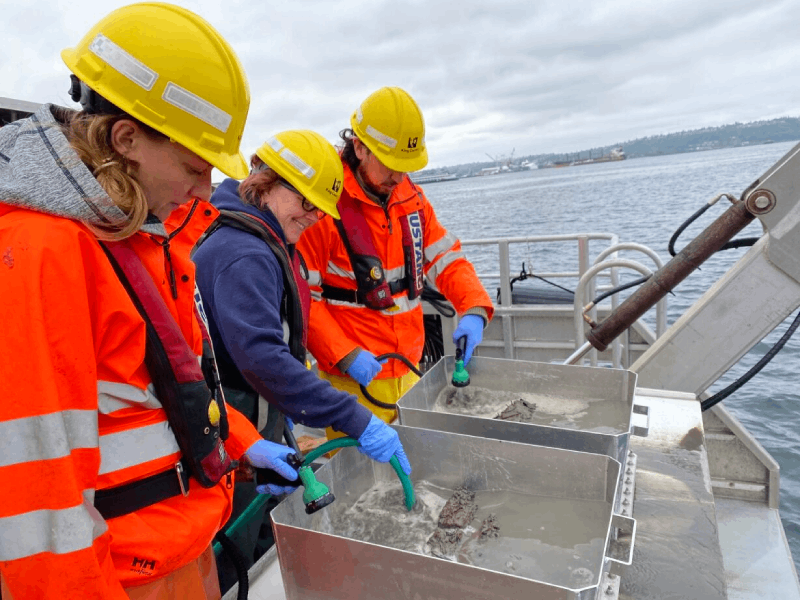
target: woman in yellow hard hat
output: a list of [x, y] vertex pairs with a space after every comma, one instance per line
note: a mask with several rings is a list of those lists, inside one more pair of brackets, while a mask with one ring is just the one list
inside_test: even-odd
[[232, 510], [232, 470], [241, 456], [294, 480], [298, 473], [285, 461], [290, 449], [263, 439], [243, 415], [226, 408], [213, 379], [214, 365], [195, 300], [194, 269], [188, 255], [199, 234], [192, 219], [168, 235], [163, 222], [177, 206], [210, 195], [212, 166], [236, 178], [248, 172], [238, 147], [249, 106], [249, 92], [243, 69], [228, 43], [204, 19], [178, 6], [151, 3], [130, 5], [112, 12], [62, 57], [73, 75], [72, 97], [83, 105], [80, 112], [45, 104], [30, 117], [0, 128], [0, 312], [4, 334], [0, 338], [0, 370], [4, 400], [0, 424], [4, 439], [0, 505], [0, 581], [3, 600], [220, 598], [210, 543]]
[[[283, 415], [310, 427], [331, 427], [361, 441], [360, 450], [375, 460], [387, 462], [396, 454], [408, 473], [411, 469], [396, 432], [374, 416], [351, 395], [337, 390], [306, 368], [308, 312], [311, 300], [304, 263], [294, 246], [305, 230], [322, 219], [339, 219], [338, 206], [344, 170], [335, 148], [320, 135], [311, 131], [284, 131], [267, 140], [252, 157], [250, 175], [241, 183], [231, 178], [221, 183], [210, 200], [222, 214], [193, 256], [197, 269], [198, 287], [203, 298], [227, 400], [259, 424], [265, 438], [280, 441], [284, 427]], [[247, 493], [243, 483], [236, 494]]]

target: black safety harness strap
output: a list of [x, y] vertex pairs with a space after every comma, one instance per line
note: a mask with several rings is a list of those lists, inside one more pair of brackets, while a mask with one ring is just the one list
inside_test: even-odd
[[[143, 320], [146, 328], [144, 361], [183, 457], [172, 469], [122, 485], [95, 491], [95, 506], [105, 519], [122, 516], [178, 495], [188, 495], [190, 475], [205, 488], [213, 487], [226, 474], [236, 468], [237, 464], [226, 452], [224, 442], [228, 435], [227, 417], [209, 339], [198, 315], [204, 340], [204, 354], [200, 365], [142, 263], [127, 241], [101, 243], [114, 270]], [[210, 403], [215, 403], [219, 413], [215, 423], [211, 421]]]
[[[289, 324], [290, 338], [288, 344], [291, 354], [298, 360], [305, 363], [306, 357], [306, 342], [304, 334], [307, 330], [302, 305], [302, 293], [298, 284], [293, 275], [295, 271], [293, 266], [294, 257], [289, 255], [289, 247], [283, 245], [274, 233], [260, 220], [246, 213], [221, 209], [218, 217], [208, 230], [203, 240], [204, 241], [222, 226], [228, 226], [261, 238], [273, 252], [281, 267], [284, 285], [285, 317]], [[298, 270], [305, 272], [307, 277], [307, 268], [299, 252], [292, 246], [293, 253], [298, 259]]]
[[182, 462], [178, 462], [173, 470], [162, 472], [144, 479], [135, 481], [118, 487], [95, 491], [94, 505], [104, 518], [108, 519], [128, 514], [175, 496], [188, 494], [189, 488], [189, 472]]
[[[365, 305], [367, 304], [366, 297], [362, 291], [338, 287], [327, 284], [322, 284], [322, 297], [327, 299]], [[408, 282], [404, 278], [388, 282], [389, 289], [392, 296], [408, 290]]]

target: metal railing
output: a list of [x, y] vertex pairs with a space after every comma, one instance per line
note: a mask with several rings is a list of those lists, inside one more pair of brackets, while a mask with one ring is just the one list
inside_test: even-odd
[[[584, 341], [583, 320], [583, 306], [599, 293], [617, 287], [619, 283], [619, 272], [621, 268], [632, 269], [643, 274], [651, 274], [650, 270], [637, 262], [619, 259], [619, 251], [634, 251], [644, 254], [652, 260], [657, 270], [663, 266], [661, 259], [653, 250], [640, 244], [630, 243], [620, 243], [617, 235], [609, 233], [580, 233], [572, 234], [466, 240], [461, 242], [466, 251], [470, 248], [493, 246], [497, 249], [499, 272], [478, 272], [478, 276], [489, 291], [488, 281], [499, 281], [499, 296], [494, 315], [502, 320], [504, 358], [515, 358], [514, 317], [530, 316], [538, 309], [535, 305], [513, 304], [511, 282], [517, 274], [511, 267], [512, 247], [526, 245], [557, 245], [562, 249], [566, 243], [577, 248], [577, 268], [573, 270], [538, 272], [528, 273], [549, 280], [577, 280], [573, 307], [576, 326], [576, 348]], [[656, 337], [666, 330], [666, 298], [656, 306]], [[620, 367], [622, 362], [620, 340], [615, 340], [612, 350], [612, 362], [614, 367]], [[593, 259], [590, 247], [591, 242], [606, 243]], [[618, 293], [611, 296], [612, 311], [619, 303]], [[597, 352], [593, 351], [590, 357], [592, 364], [597, 364]], [[596, 319], [596, 307], [591, 310]]]

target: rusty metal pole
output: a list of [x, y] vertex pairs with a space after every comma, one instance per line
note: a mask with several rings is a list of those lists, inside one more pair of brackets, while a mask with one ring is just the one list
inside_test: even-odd
[[766, 190], [758, 190], [750, 195], [746, 200], [737, 202], [710, 225], [667, 264], [652, 275], [653, 276], [604, 320], [587, 334], [587, 340], [599, 351], [604, 351], [614, 339], [630, 327], [633, 323], [721, 247], [749, 224], [757, 214], [765, 213], [774, 206], [775, 199], [773, 194]]

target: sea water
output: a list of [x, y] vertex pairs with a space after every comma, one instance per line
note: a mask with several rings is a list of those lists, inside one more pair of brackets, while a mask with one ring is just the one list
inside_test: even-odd
[[[668, 262], [667, 244], [674, 231], [695, 211], [722, 191], [737, 196], [790, 149], [793, 143], [781, 143], [638, 159], [557, 169], [547, 169], [429, 184], [423, 187], [441, 222], [462, 241], [486, 238], [601, 232], [616, 233], [621, 242], [637, 242], [649, 246]], [[797, 431], [800, 420], [800, 335], [799, 331], [767, 367], [723, 402], [781, 465], [781, 498], [780, 513], [795, 562], [800, 564], [800, 438]], [[668, 297], [668, 325], [672, 323], [746, 252], [746, 248], [717, 253], [687, 278]], [[512, 267], [547, 271], [575, 270], [576, 253], [549, 246], [522, 248], [512, 249]], [[714, 394], [747, 371], [780, 338], [794, 315], [757, 345], [708, 390]], [[676, 245], [680, 250], [729, 206], [724, 199], [684, 232]], [[467, 246], [464, 251], [481, 272], [497, 272], [497, 257], [478, 247]], [[736, 237], [757, 237], [763, 232], [757, 220]], [[648, 264], [641, 254], [622, 252], [620, 256]], [[557, 280], [559, 284], [574, 289], [577, 281]], [[644, 319], [655, 329], [652, 310]], [[496, 281], [486, 285], [493, 291]]]

